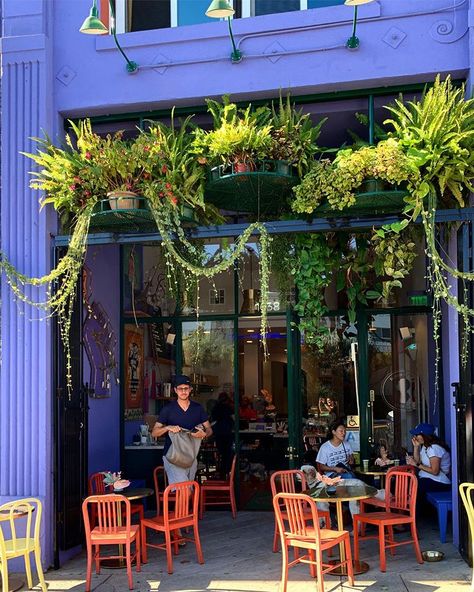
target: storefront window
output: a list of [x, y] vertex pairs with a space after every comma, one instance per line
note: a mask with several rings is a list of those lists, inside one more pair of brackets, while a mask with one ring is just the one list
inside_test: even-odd
[[[358, 407], [352, 351], [357, 339], [357, 332], [355, 326], [348, 323], [346, 317], [328, 317], [323, 320], [328, 332], [324, 335], [322, 349], [318, 350], [306, 345], [302, 345], [301, 366], [301, 383], [303, 406], [303, 416], [304, 428], [303, 433], [308, 449], [312, 449], [325, 440], [329, 425], [338, 418], [358, 415]], [[358, 424], [356, 420], [356, 425], [347, 427], [349, 432], [352, 426], [355, 432], [350, 436], [352, 449], [358, 452]]]
[[369, 393], [373, 400], [373, 439], [375, 447], [383, 443], [396, 458], [403, 458], [410, 443], [409, 429], [421, 421], [426, 421], [428, 416], [429, 384], [427, 318], [426, 314], [402, 315], [377, 314], [372, 316], [369, 328]]
[[125, 424], [124, 437], [125, 446], [135, 442], [141, 426], [147, 424], [151, 428], [155, 422], [164, 404], [171, 399], [173, 394], [171, 385], [172, 377], [176, 372], [176, 330], [173, 324], [166, 322], [155, 322], [151, 323], [129, 323], [124, 325], [123, 340], [123, 404]]

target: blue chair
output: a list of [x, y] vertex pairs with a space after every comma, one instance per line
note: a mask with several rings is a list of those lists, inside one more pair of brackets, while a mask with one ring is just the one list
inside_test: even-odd
[[440, 534], [440, 543], [446, 543], [446, 535], [448, 516], [448, 512], [452, 510], [452, 495], [451, 491], [440, 491], [436, 492], [427, 492], [426, 497], [427, 501], [437, 508], [439, 526]]

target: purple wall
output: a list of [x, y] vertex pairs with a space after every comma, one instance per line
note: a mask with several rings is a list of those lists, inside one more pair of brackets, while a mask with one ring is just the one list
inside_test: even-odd
[[[244, 19], [234, 22], [235, 38], [245, 57], [240, 64], [232, 65], [226, 23], [217, 22], [181, 28], [125, 34], [119, 37], [130, 57], [143, 67], [134, 75], [127, 75], [123, 60], [110, 37], [96, 38], [80, 34], [78, 29], [89, 12], [91, 0], [52, 2], [48, 0], [2, 0], [2, 94], [1, 133], [2, 147], [1, 248], [20, 270], [32, 275], [41, 275], [50, 267], [51, 237], [56, 218], [49, 208], [39, 213], [37, 193], [28, 189], [28, 165], [18, 151], [34, 148], [29, 138], [46, 132], [53, 138], [61, 134], [63, 117], [119, 113], [181, 105], [203, 104], [205, 98], [230, 93], [239, 99], [273, 96], [289, 88], [296, 95], [424, 82], [439, 72], [459, 77], [469, 76], [474, 54], [472, 36], [472, 1], [429, 0], [382, 0], [360, 7], [358, 33], [362, 43], [359, 50], [351, 53], [343, 47], [351, 32], [353, 9], [343, 6]], [[21, 316], [6, 284], [2, 278], [0, 406], [0, 501], [34, 494], [45, 501], [43, 548], [46, 565], [51, 563], [53, 543], [52, 484], [51, 337], [48, 323], [29, 320], [34, 314], [28, 307]], [[110, 399], [90, 400], [90, 470], [119, 467], [119, 402], [117, 388]], [[117, 332], [119, 319], [118, 249], [104, 246], [95, 259], [91, 248], [88, 259], [94, 275], [94, 295], [106, 307]], [[458, 357], [454, 349], [449, 355], [452, 381]], [[109, 278], [117, 278], [112, 290]]]
[[129, 57], [144, 67], [132, 76], [126, 73], [124, 60], [117, 50], [111, 37], [96, 37], [80, 34], [78, 30], [90, 8], [90, 0], [55, 3], [54, 40], [57, 110], [68, 115], [134, 111], [178, 104], [201, 104], [204, 98], [228, 93], [242, 98], [277, 95], [280, 89], [293, 89], [294, 94], [320, 93], [334, 90], [375, 87], [432, 79], [436, 72], [449, 72], [456, 76], [465, 76], [469, 70], [467, 2], [457, 2], [458, 8], [454, 13], [452, 3], [441, 0], [412, 1], [404, 0], [375, 2], [359, 7], [358, 35], [362, 43], [358, 51], [349, 52], [344, 45], [351, 32], [353, 8], [340, 6], [236, 20], [234, 26], [236, 41], [244, 55], [242, 63], [232, 65], [229, 58], [230, 44], [225, 21], [177, 28], [130, 33], [118, 36]]
[[[104, 470], [120, 471], [120, 425], [121, 421], [120, 406], [120, 386], [116, 384], [111, 387], [111, 398], [97, 398], [89, 397], [88, 434], [88, 444], [89, 448], [88, 465], [89, 474]], [[119, 247], [114, 245], [106, 246], [89, 246], [86, 264], [91, 273], [92, 283], [92, 300], [101, 304], [105, 310], [110, 320], [112, 328], [117, 338], [117, 347], [115, 353], [115, 360], [119, 363], [120, 298], [120, 279], [119, 266], [120, 262]], [[85, 357], [84, 370], [84, 382], [89, 382], [89, 365]], [[117, 366], [117, 378], [119, 375]]]

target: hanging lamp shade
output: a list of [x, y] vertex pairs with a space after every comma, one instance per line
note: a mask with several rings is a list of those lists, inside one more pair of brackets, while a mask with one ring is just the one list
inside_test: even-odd
[[93, 4], [91, 8], [89, 16], [85, 20], [80, 28], [80, 32], [86, 34], [97, 35], [101, 35], [108, 34], [109, 32], [108, 28], [103, 24], [99, 17], [96, 1], [94, 0]]
[[350, 6], [356, 6], [370, 3], [374, 1], [375, 0], [345, 0], [344, 4]]
[[205, 13], [207, 17], [214, 18], [226, 18], [230, 17], [234, 15], [235, 11], [229, 3], [228, 0], [213, 0], [209, 6]]

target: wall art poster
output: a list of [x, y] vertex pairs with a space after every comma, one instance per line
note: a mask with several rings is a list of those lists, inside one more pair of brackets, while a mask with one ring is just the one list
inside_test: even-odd
[[129, 417], [134, 415], [138, 412], [130, 413], [130, 410], [139, 410], [138, 414], [142, 412], [143, 381], [144, 365], [144, 331], [143, 327], [129, 326], [125, 326], [124, 350], [125, 373], [125, 416]]

